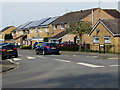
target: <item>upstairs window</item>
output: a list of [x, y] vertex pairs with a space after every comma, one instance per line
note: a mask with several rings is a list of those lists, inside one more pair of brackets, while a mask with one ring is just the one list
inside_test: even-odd
[[29, 33], [33, 33], [33, 29], [28, 30], [31, 32]]
[[94, 36], [93, 39], [93, 43], [99, 43], [99, 36]]
[[57, 29], [57, 25], [53, 25], [53, 29], [56, 30]]
[[46, 29], [46, 33], [50, 32], [49, 31], [47, 27]]
[[107, 43], [111, 43], [111, 37], [109, 36], [104, 36], [104, 42]]
[[65, 25], [63, 24], [61, 24], [61, 29], [64, 29], [65, 27]]
[[42, 26], [40, 29], [40, 32], [42, 32]]

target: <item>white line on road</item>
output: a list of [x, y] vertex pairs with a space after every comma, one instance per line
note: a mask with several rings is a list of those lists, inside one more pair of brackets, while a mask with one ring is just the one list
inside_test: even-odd
[[35, 57], [31, 57], [27, 56], [28, 59], [35, 59]]
[[79, 62], [80, 63], [76, 63], [84, 66], [95, 68], [96, 67], [106, 67], [104, 66], [96, 65], [87, 63]]
[[15, 64], [19, 65], [19, 63], [15, 62], [10, 59], [6, 59], [8, 60], [12, 63], [16, 63]]
[[22, 59], [17, 58], [13, 58], [14, 61], [18, 61]]
[[42, 59], [48, 59], [48, 58], [41, 56], [37, 56], [40, 57]]
[[98, 56], [85, 56], [88, 58], [98, 58]]
[[120, 65], [108, 65], [111, 67], [118, 67]]
[[76, 57], [76, 55], [73, 55], [73, 57]]
[[107, 58], [110, 59], [118, 59], [118, 57], [113, 57], [115, 58]]
[[55, 60], [65, 62], [71, 62], [71, 61], [59, 59], [55, 59]]

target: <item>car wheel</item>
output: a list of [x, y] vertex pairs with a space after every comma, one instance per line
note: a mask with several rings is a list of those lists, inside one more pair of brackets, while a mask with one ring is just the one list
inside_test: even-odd
[[40, 55], [39, 54], [36, 50], [36, 55]]
[[56, 55], [60, 55], [60, 53], [56, 53]]
[[16, 57], [14, 58], [18, 58], [18, 54], [14, 56]]
[[5, 60], [5, 57], [2, 56], [1, 59], [4, 60]]

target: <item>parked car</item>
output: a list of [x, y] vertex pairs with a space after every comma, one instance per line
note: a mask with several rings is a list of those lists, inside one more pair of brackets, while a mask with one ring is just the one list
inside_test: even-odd
[[37, 48], [37, 46], [39, 46], [44, 42], [35, 42], [33, 45], [33, 49]]
[[75, 42], [71, 42], [67, 41], [65, 42], [61, 42], [59, 46], [60, 47], [79, 47], [79, 45], [74, 43]]
[[36, 54], [38, 55], [39, 54], [44, 54], [42, 55], [49, 54], [58, 54], [59, 56], [60, 52], [59, 54], [59, 49], [57, 43], [43, 42], [45, 43], [43, 43], [38, 47], [35, 49]]
[[17, 57], [18, 57], [17, 47], [16, 49], [14, 46], [15, 45], [0, 45], [0, 55], [2, 60], [4, 60], [4, 59], [12, 57], [12, 56]]

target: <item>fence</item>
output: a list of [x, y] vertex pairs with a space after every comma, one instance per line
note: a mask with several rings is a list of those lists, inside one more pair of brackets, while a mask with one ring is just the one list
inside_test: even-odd
[[105, 53], [120, 53], [120, 45], [104, 45], [106, 44], [100, 45], [94, 45], [86, 44], [82, 44], [82, 51], [87, 52], [92, 52]]

